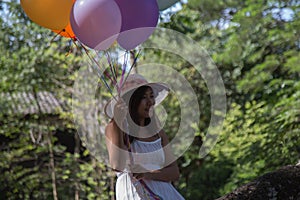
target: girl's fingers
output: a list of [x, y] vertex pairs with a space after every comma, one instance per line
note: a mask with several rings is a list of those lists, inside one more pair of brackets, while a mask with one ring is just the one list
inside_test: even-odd
[[133, 174], [134, 178], [138, 180], [143, 179], [144, 175], [144, 173], [135, 173]]

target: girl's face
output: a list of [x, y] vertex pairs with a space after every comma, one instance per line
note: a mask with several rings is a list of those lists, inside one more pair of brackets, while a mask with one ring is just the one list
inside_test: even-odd
[[153, 113], [153, 107], [155, 103], [155, 99], [154, 97], [153, 90], [149, 87], [145, 92], [141, 100], [137, 110], [138, 114], [139, 117], [144, 119], [147, 118], [151, 117]]

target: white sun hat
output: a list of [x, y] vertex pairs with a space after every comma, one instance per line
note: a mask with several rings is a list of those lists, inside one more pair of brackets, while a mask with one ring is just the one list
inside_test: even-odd
[[[138, 74], [129, 74], [125, 82], [122, 86], [120, 93], [120, 97], [124, 96], [126, 94], [131, 91], [132, 92], [133, 92], [138, 88], [142, 86], [148, 86], [152, 88], [154, 94], [155, 100], [155, 106], [159, 104], [165, 99], [168, 94], [170, 90], [167, 84], [158, 82], [153, 83], [155, 82], [149, 83], [142, 75]], [[109, 118], [113, 118], [113, 113], [114, 107], [117, 101], [116, 102], [117, 97], [110, 99], [109, 101], [106, 105], [104, 109], [106, 114]]]

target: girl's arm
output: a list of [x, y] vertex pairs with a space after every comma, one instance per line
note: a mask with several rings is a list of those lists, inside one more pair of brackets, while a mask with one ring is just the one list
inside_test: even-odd
[[136, 174], [133, 175], [138, 179], [148, 179], [162, 181], [169, 182], [178, 180], [180, 175], [176, 160], [171, 150], [167, 145], [169, 142], [168, 138], [165, 132], [163, 131], [162, 130], [159, 134], [162, 139], [162, 144], [164, 148], [166, 163], [172, 163], [167, 166], [159, 170], [148, 172]]
[[[108, 151], [110, 164], [112, 168], [118, 171], [123, 171], [127, 163], [128, 159], [128, 153], [126, 145], [124, 143], [124, 136], [123, 132], [119, 127], [117, 122], [113, 119], [112, 119], [106, 127], [105, 131], [106, 139], [106, 144]], [[122, 101], [121, 101], [116, 104], [114, 111], [115, 110], [114, 114], [115, 118], [119, 122], [125, 121], [124, 120], [126, 116], [127, 108], [124, 102]]]

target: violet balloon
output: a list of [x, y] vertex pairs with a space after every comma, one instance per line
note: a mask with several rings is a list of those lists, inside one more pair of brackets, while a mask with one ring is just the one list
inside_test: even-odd
[[148, 39], [148, 38], [152, 33], [154, 31], [158, 21], [159, 14], [159, 10], [158, 5], [156, 0], [115, 0], [119, 7], [121, 12], [122, 19], [122, 23], [121, 32], [119, 35], [117, 40], [120, 46], [127, 50], [133, 49], [134, 48], [143, 42]]
[[94, 49], [99, 50], [105, 50], [110, 47], [112, 43], [116, 40], [121, 29], [121, 13], [119, 8], [115, 1], [111, 0], [77, 0], [74, 4], [71, 12], [70, 19], [71, 25], [74, 33], [78, 40], [87, 46]]

